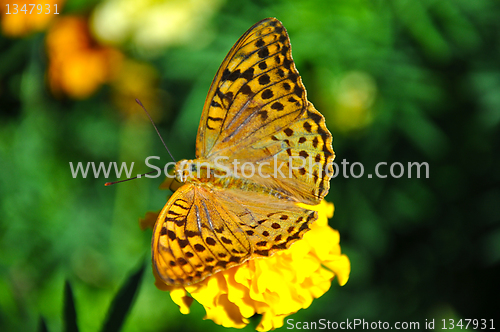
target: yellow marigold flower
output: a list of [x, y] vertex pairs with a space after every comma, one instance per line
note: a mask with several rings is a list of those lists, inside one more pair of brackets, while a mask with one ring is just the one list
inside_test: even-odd
[[[334, 204], [323, 201], [320, 205], [306, 207], [319, 211], [319, 217], [302, 239], [293, 244], [289, 249], [278, 252], [270, 257], [251, 259], [243, 264], [215, 274], [199, 283], [189, 286], [181, 287], [167, 286], [155, 273], [156, 285], [160, 290], [168, 290], [173, 301], [179, 306], [181, 313], [187, 314], [193, 299], [203, 305], [206, 311], [206, 319], [210, 319], [221, 326], [241, 328], [249, 324], [249, 318], [256, 314], [262, 314], [262, 319], [256, 330], [265, 331], [281, 327], [285, 318], [301, 309], [309, 307], [313, 300], [323, 295], [330, 287], [332, 279], [336, 276], [338, 283], [342, 286], [348, 281], [350, 270], [350, 263], [346, 255], [342, 255], [339, 243], [339, 233], [328, 226], [328, 218], [333, 216]], [[144, 226], [152, 221], [154, 214], [149, 214], [140, 224]]]
[[[28, 1], [18, 0], [0, 0], [0, 4], [2, 8], [1, 13], [1, 21], [0, 19], [2, 33], [6, 36], [15, 37], [22, 37], [32, 32], [41, 31], [45, 29], [53, 19], [58, 18], [60, 15], [55, 14], [56, 9], [59, 14], [61, 13], [65, 1], [61, 0], [32, 0]], [[11, 14], [7, 14], [7, 5], [9, 5], [8, 9]]]
[[49, 62], [48, 79], [51, 90], [57, 95], [63, 93], [71, 97], [80, 99], [88, 97], [93, 93], [103, 84], [111, 80], [120, 67], [122, 58], [121, 53], [113, 48], [96, 45], [89, 32], [86, 20], [80, 17], [67, 16], [60, 19], [49, 29], [46, 40]]

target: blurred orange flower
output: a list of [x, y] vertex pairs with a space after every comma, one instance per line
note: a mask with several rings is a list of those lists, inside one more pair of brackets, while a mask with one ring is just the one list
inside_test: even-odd
[[54, 14], [62, 12], [64, 0], [32, 0], [28, 1], [16, 0], [12, 1], [6, 0], [0, 0], [1, 10], [1, 31], [5, 36], [16, 37], [22, 37], [32, 32], [44, 30], [52, 20], [58, 18], [60, 14]]
[[56, 21], [49, 30], [46, 39], [49, 62], [48, 77], [49, 85], [53, 93], [57, 95], [63, 93], [77, 99], [82, 99], [88, 97], [97, 90], [99, 86], [112, 80], [121, 66], [123, 56], [119, 51], [113, 48], [97, 45], [90, 35], [86, 19], [81, 17], [67, 16]]

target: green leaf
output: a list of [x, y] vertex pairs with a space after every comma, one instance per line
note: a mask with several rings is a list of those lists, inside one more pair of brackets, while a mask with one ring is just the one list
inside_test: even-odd
[[106, 320], [101, 331], [108, 332], [120, 331], [135, 298], [136, 293], [140, 283], [145, 267], [143, 264], [140, 269], [127, 279], [127, 280], [115, 296], [108, 312]]
[[77, 319], [74, 299], [73, 292], [70, 284], [67, 280], [65, 283], [64, 298], [64, 332], [78, 332], [79, 330], [77, 324]]
[[41, 332], [48, 332], [48, 329], [45, 321], [43, 317], [40, 317], [38, 331]]

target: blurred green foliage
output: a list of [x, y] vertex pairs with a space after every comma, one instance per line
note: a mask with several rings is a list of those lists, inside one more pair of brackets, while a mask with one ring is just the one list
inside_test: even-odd
[[[152, 64], [159, 72], [158, 92], [160, 113], [157, 125], [176, 158], [193, 158], [196, 132], [204, 100], [214, 74], [229, 49], [246, 29], [264, 17], [274, 16], [281, 20], [290, 34], [294, 58], [311, 100], [324, 115], [333, 134], [337, 161], [362, 162], [366, 175], [358, 179], [338, 176], [332, 180], [328, 198], [337, 208], [330, 225], [340, 231], [342, 248], [352, 262], [351, 280], [341, 288], [333, 282], [331, 291], [292, 317], [295, 321], [326, 318], [333, 322], [362, 317], [368, 321], [424, 321], [431, 318], [497, 318], [498, 281], [500, 277], [500, 39], [500, 2], [491, 0], [456, 0], [330, 1], [324, 0], [270, 1], [234, 1], [223, 4], [209, 23], [215, 34], [201, 46], [177, 45], [152, 57], [132, 47], [124, 50], [128, 57]], [[137, 220], [147, 212], [162, 209], [168, 193], [157, 191], [160, 180], [143, 179], [104, 188], [105, 178], [72, 178], [68, 162], [135, 162], [134, 174], [148, 171], [143, 159], [149, 155], [162, 156], [158, 166], [169, 161], [152, 127], [144, 120], [139, 106], [136, 116], [125, 115], [113, 101], [107, 85], [86, 100], [53, 97], [46, 84], [47, 57], [42, 32], [23, 38], [0, 38], [0, 331], [63, 330], [64, 292], [66, 279], [71, 285], [79, 331], [101, 330], [116, 293], [133, 273], [146, 266], [135, 300], [122, 329], [128, 331], [222, 330], [211, 321], [203, 321], [203, 308], [195, 302], [191, 315], [181, 315], [167, 294], [156, 289], [150, 267], [150, 231], [140, 231]], [[430, 178], [367, 178], [378, 162], [428, 162]], [[86, 14], [91, 6], [81, 1], [67, 4], [72, 13]]]

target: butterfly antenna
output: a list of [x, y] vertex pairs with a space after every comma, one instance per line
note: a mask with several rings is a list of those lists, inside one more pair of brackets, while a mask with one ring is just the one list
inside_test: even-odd
[[[159, 137], [168, 153], [173, 161], [176, 162], [175, 158], [173, 156], [169, 150], [162, 137], [155, 124], [150, 115], [139, 99], [135, 99], [135, 100], [143, 109], [147, 115], [151, 122]], [[146, 174], [148, 174], [147, 172]]]
[[156, 171], [157, 170], [154, 170], [147, 173], [141, 174], [131, 178], [126, 179], [113, 182], [107, 182], [103, 185], [108, 186], [110, 186], [119, 183], [124, 182], [138, 178], [140, 178], [145, 175], [150, 174]]

